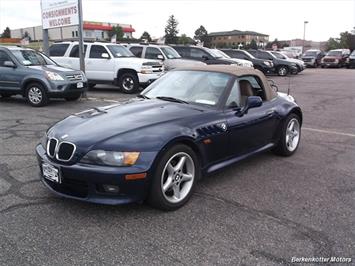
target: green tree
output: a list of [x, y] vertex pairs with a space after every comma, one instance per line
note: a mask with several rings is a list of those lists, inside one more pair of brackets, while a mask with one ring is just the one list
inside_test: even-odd
[[258, 47], [256, 41], [253, 39], [252, 39], [249, 45], [249, 48], [252, 49], [258, 49]]
[[118, 26], [113, 26], [111, 30], [108, 33], [108, 35], [110, 39], [115, 35], [117, 40], [122, 39], [124, 35], [122, 27]]
[[341, 45], [339, 39], [333, 38], [329, 38], [329, 39], [326, 44], [326, 49], [328, 50], [337, 49], [341, 48]]
[[189, 44], [193, 45], [191, 44], [196, 44], [196, 42], [192, 38], [187, 36], [186, 34], [182, 34], [179, 38], [178, 36], [178, 44], [182, 44], [184, 45]]
[[141, 37], [140, 38], [140, 39], [145, 40], [149, 42], [153, 41], [152, 40], [150, 34], [146, 31], [144, 31]]
[[195, 32], [195, 34], [194, 39], [203, 43], [205, 43], [208, 39], [208, 33], [204, 26], [201, 25]]
[[175, 18], [174, 15], [171, 15], [168, 20], [165, 29], [165, 42], [169, 44], [176, 44], [178, 40], [177, 34], [179, 32], [177, 28], [178, 24], [178, 22]]
[[1, 35], [2, 38], [11, 38], [11, 32], [9, 27], [6, 27], [2, 34]]

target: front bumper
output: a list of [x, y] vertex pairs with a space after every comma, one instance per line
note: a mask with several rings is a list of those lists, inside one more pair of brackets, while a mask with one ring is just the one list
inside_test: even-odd
[[164, 74], [164, 72], [155, 72], [157, 73], [148, 74], [138, 73], [138, 77], [140, 85], [148, 85], [156, 80]]
[[[147, 174], [145, 178], [134, 180], [126, 180], [126, 174], [143, 173], [141, 168], [129, 167], [110, 167], [90, 165], [81, 164], [67, 165], [59, 164], [52, 161], [48, 158], [44, 149], [40, 143], [36, 148], [37, 158], [41, 172], [41, 180], [48, 189], [61, 196], [88, 202], [113, 205], [123, 204], [142, 201], [146, 198], [149, 186], [149, 171], [143, 171]], [[61, 182], [59, 183], [44, 178], [42, 172], [42, 167], [43, 163], [47, 163], [58, 169]], [[114, 193], [104, 191], [103, 186], [104, 185], [118, 186], [119, 191]]]
[[298, 67], [295, 65], [293, 65], [289, 67], [291, 75], [292, 74], [297, 74], [299, 71]]
[[271, 74], [276, 73], [276, 69], [275, 67], [271, 67], [261, 64], [259, 65], [254, 65], [254, 68], [259, 69], [261, 71], [265, 74]]
[[67, 80], [61, 81], [50, 81], [49, 84], [48, 89], [48, 93], [50, 97], [63, 97], [81, 93], [87, 88], [88, 84], [86, 79], [81, 81], [80, 80], [76, 81], [65, 81]]

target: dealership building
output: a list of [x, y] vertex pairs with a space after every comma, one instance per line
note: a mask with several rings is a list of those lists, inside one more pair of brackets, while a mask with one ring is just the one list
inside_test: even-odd
[[[100, 41], [109, 39], [108, 33], [115, 27], [120, 26], [123, 31], [123, 38], [133, 38], [132, 34], [136, 31], [130, 24], [112, 23], [99, 22], [87, 21], [83, 21], [83, 27], [84, 31], [83, 34], [84, 39], [90, 41]], [[72, 40], [77, 40], [78, 36], [78, 26], [66, 26], [68, 27], [53, 28], [48, 30], [49, 32], [49, 38], [51, 41]], [[11, 30], [11, 38], [22, 38], [26, 36], [26, 35], [30, 37], [32, 41], [43, 41], [42, 32], [42, 26], [35, 26], [33, 27], [29, 27], [18, 29]]]
[[208, 34], [209, 39], [212, 47], [234, 47], [240, 44], [245, 45], [249, 45], [252, 40], [255, 40], [258, 46], [264, 46], [269, 40], [269, 35], [264, 34], [252, 31], [248, 31], [232, 30], [233, 31], [213, 32]]

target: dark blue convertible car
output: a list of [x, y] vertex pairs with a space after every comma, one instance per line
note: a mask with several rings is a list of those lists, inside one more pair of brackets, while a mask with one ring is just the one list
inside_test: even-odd
[[152, 206], [166, 210], [174, 210], [185, 204], [189, 199], [196, 183], [202, 176], [239, 161], [251, 155], [271, 149], [278, 154], [286, 156], [292, 155], [298, 149], [301, 133], [302, 113], [292, 96], [276, 92], [270, 85], [263, 74], [257, 70], [232, 66], [216, 65], [171, 71], [152, 84], [134, 99], [124, 103], [100, 108], [96, 108], [72, 115], [52, 126], [46, 133], [42, 141], [36, 148], [43, 183], [52, 191], [63, 196], [96, 203], [113, 204], [148, 201]]

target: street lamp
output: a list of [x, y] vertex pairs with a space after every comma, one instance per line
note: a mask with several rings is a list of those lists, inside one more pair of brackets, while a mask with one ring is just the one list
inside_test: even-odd
[[304, 52], [305, 46], [305, 40], [306, 28], [306, 24], [308, 24], [308, 21], [304, 21], [304, 26], [303, 39], [303, 43], [302, 52]]

